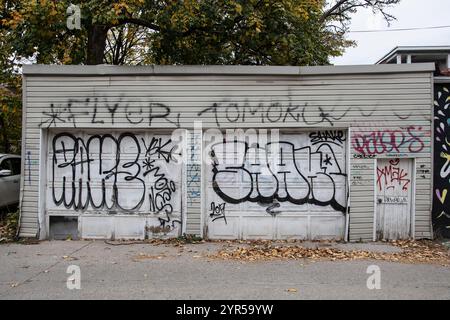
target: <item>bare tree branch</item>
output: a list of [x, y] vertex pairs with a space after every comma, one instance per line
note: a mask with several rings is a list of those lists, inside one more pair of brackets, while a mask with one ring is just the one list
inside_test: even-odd
[[319, 21], [323, 23], [326, 19], [332, 15], [337, 14], [334, 12], [341, 8], [341, 6], [350, 0], [339, 0], [336, 4], [322, 14], [322, 15]]
[[372, 9], [373, 12], [378, 12], [382, 14], [384, 18], [388, 23], [396, 18], [394, 16], [386, 12], [386, 8], [392, 5], [400, 2], [400, 0], [337, 0], [335, 4], [331, 6], [328, 10], [324, 11], [320, 19], [321, 24], [333, 19], [339, 21], [343, 25], [350, 20], [349, 14], [353, 13], [359, 8]]

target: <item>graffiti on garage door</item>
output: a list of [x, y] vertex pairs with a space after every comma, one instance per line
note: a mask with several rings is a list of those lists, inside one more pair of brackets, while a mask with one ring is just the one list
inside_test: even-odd
[[[231, 140], [226, 140], [213, 144], [209, 153], [212, 161], [212, 187], [214, 191], [225, 203], [234, 204], [250, 202], [268, 205], [267, 212], [273, 216], [282, 212], [277, 209], [284, 203], [299, 206], [309, 204], [320, 206], [330, 206], [336, 211], [346, 213], [346, 196], [337, 196], [345, 193], [346, 178], [344, 154], [345, 132], [337, 130], [328, 132], [315, 132], [294, 135], [283, 135], [279, 141], [262, 144], [251, 144], [247, 141]], [[230, 183], [239, 183], [240, 188], [230, 187]]]
[[179, 203], [180, 171], [177, 157], [181, 155], [181, 149], [171, 140], [170, 135], [164, 136], [147, 136], [143, 134], [124, 133], [118, 134], [104, 134], [83, 136], [63, 132], [55, 135], [51, 141], [50, 151], [53, 155], [50, 169], [52, 173], [51, 188], [51, 196], [55, 206], [77, 211], [91, 211], [110, 214], [119, 213], [160, 213], [166, 217], [160, 218], [161, 224], [174, 224], [180, 221], [171, 220], [171, 215], [176, 211], [180, 212]]

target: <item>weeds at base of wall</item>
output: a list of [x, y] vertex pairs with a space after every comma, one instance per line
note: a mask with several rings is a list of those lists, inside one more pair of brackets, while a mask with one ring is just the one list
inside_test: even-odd
[[206, 241], [202, 238], [198, 236], [191, 234], [184, 234], [176, 238], [153, 238], [142, 240], [137, 241], [121, 240], [111, 241], [113, 240], [105, 240], [105, 243], [111, 245], [115, 246], [124, 245], [143, 244], [162, 245], [169, 245], [180, 246], [186, 244], [196, 244], [205, 243]]
[[3, 213], [0, 214], [0, 243], [6, 243], [15, 241], [17, 232], [19, 217], [19, 212], [17, 209], [16, 211]]
[[155, 238], [146, 240], [145, 243], [156, 244], [154, 245], [163, 244], [183, 245], [186, 244], [196, 244], [205, 243], [206, 241], [202, 238], [196, 235], [190, 234], [183, 234], [183, 235], [176, 238]]
[[183, 236], [177, 238], [180, 242], [187, 243], [192, 243], [192, 244], [205, 242], [201, 237], [191, 234], [183, 234]]

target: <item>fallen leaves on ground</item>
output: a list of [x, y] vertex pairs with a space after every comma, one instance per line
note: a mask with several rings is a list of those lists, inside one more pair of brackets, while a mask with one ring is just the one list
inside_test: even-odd
[[164, 254], [152, 255], [143, 253], [139, 253], [139, 254], [133, 257], [132, 260], [135, 262], [137, 262], [150, 259], [155, 259], [159, 260], [165, 258], [163, 257], [168, 257]]
[[248, 246], [231, 247], [220, 250], [208, 258], [212, 258], [226, 260], [258, 261], [266, 260], [289, 259], [297, 260], [303, 259], [341, 261], [360, 260], [380, 260], [392, 262], [440, 264], [444, 266], [450, 266], [450, 252], [443, 246], [431, 241], [417, 241], [408, 240], [404, 241], [392, 241], [390, 244], [403, 250], [395, 253], [367, 251], [363, 250], [346, 250], [330, 247], [322, 247], [318, 246], [311, 248], [304, 247], [299, 245], [280, 245], [269, 242], [250, 242]]
[[79, 259], [77, 258], [72, 256], [68, 256], [66, 255], [62, 257], [65, 261], [74, 261]]

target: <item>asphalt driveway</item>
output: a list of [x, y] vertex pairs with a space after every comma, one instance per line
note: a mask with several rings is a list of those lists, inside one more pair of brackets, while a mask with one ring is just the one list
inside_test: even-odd
[[[366, 260], [348, 261], [318, 261], [307, 259], [262, 261], [250, 262], [246, 261], [213, 259], [208, 256], [231, 244], [214, 243], [186, 244], [182, 245], [164, 244], [157, 245], [141, 243], [122, 245], [113, 245], [100, 241], [47, 241], [32, 245], [16, 244], [0, 244], [0, 299], [450, 299], [450, 267], [437, 264], [409, 264], [393, 262]], [[399, 248], [384, 244], [335, 244], [339, 248], [386, 252], [397, 252]], [[368, 289], [367, 280], [371, 276], [367, 271], [370, 265], [376, 265], [380, 271], [380, 289]], [[80, 289], [68, 289], [68, 266], [79, 267]]]

